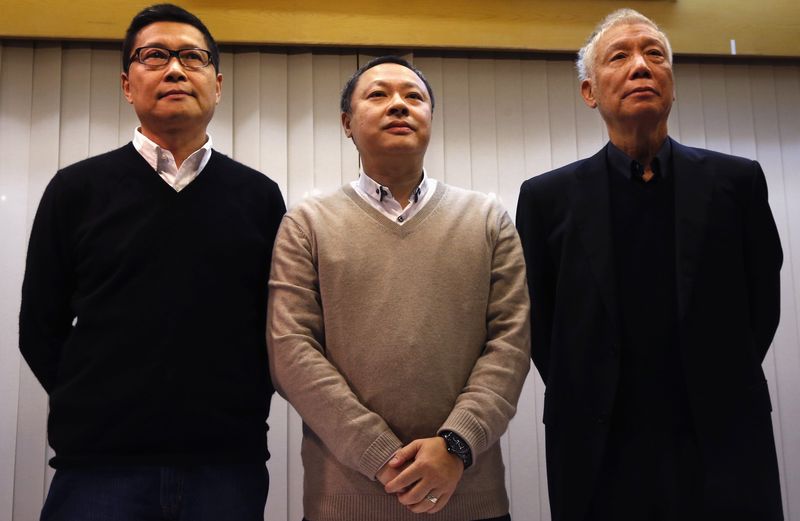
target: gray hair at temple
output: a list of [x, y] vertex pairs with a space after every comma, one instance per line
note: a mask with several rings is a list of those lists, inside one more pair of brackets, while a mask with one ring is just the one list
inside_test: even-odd
[[590, 78], [592, 74], [596, 59], [596, 46], [601, 37], [611, 28], [621, 24], [634, 24], [641, 23], [651, 26], [658, 34], [663, 41], [667, 56], [667, 59], [671, 66], [673, 57], [671, 46], [669, 40], [664, 32], [660, 30], [656, 23], [637, 11], [632, 9], [624, 8], [615, 11], [608, 15], [596, 28], [585, 44], [578, 53], [578, 57], [576, 61], [576, 65], [579, 81], [583, 81]]

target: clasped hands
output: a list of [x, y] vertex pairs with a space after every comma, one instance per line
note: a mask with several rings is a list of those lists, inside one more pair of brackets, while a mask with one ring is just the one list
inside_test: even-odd
[[384, 486], [386, 492], [397, 496], [399, 502], [415, 513], [436, 513], [443, 509], [453, 494], [464, 470], [463, 462], [456, 456], [448, 452], [445, 441], [442, 437], [437, 436], [431, 438], [417, 439], [397, 451], [394, 455], [377, 473], [376, 477]]

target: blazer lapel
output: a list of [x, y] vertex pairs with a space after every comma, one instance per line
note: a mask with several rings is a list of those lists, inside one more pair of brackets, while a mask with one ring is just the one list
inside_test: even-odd
[[612, 254], [611, 219], [606, 154], [604, 147], [600, 152], [585, 161], [576, 172], [577, 183], [575, 209], [576, 226], [588, 257], [592, 273], [609, 316], [614, 331], [617, 338], [618, 313], [616, 295], [616, 280]]
[[703, 158], [692, 149], [684, 146], [672, 140], [672, 147], [675, 199], [676, 253], [676, 269], [679, 319], [683, 320], [687, 312], [705, 238], [708, 221], [708, 210], [713, 191], [713, 178], [703, 165]]

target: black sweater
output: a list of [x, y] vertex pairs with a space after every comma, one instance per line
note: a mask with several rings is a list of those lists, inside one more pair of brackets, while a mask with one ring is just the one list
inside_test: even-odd
[[278, 186], [265, 176], [215, 151], [197, 178], [179, 193], [166, 184], [130, 143], [120, 149], [79, 162], [58, 172], [45, 190], [32, 229], [22, 293], [20, 324], [20, 350], [51, 399], [47, 436], [57, 455], [50, 463], [55, 467], [118, 464], [183, 464], [255, 462], [266, 460], [266, 423], [271, 395], [265, 341], [265, 321], [270, 258], [275, 235], [285, 208]]

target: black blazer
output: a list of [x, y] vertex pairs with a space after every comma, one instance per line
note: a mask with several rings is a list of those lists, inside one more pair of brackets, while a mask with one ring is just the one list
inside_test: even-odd
[[[673, 143], [676, 239], [676, 281], [679, 323], [677, 334], [682, 369], [702, 459], [704, 512], [709, 519], [768, 521], [782, 519], [778, 469], [771, 423], [769, 391], [761, 366], [778, 324], [782, 252], [776, 227], [768, 204], [766, 181], [758, 162]], [[546, 385], [544, 413], [550, 502], [553, 521], [584, 521], [602, 459], [619, 375], [619, 325], [614, 275], [606, 152], [605, 147], [598, 154], [523, 182], [518, 205], [517, 222], [527, 262], [528, 281], [532, 302], [532, 358]]]

